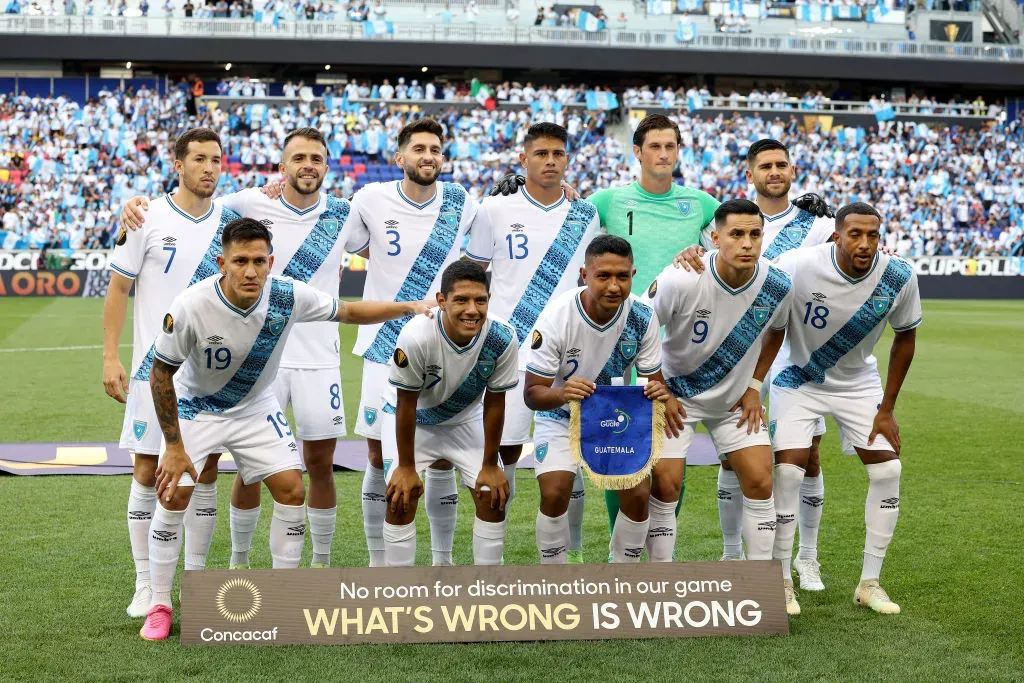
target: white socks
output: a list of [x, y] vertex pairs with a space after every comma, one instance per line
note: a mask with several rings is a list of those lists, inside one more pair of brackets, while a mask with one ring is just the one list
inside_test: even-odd
[[567, 564], [567, 552], [569, 541], [569, 533], [568, 512], [556, 517], [549, 517], [538, 510], [536, 521], [536, 540], [539, 552], [541, 564]]
[[865, 506], [866, 539], [861, 581], [879, 578], [883, 560], [895, 529], [899, 513], [899, 485], [902, 466], [899, 458], [881, 463], [866, 465], [869, 480], [869, 484]]
[[275, 501], [273, 515], [270, 528], [270, 547], [273, 568], [298, 568], [304, 544], [305, 532], [305, 505], [290, 506], [281, 504]]
[[723, 540], [723, 553], [724, 557], [740, 559], [743, 555], [741, 535], [743, 514], [743, 502], [739, 480], [734, 471], [726, 469], [720, 466], [718, 477], [718, 503], [720, 523]]
[[509, 496], [506, 503], [506, 520], [516, 491], [516, 483], [515, 474], [517, 466], [517, 462], [510, 464], [502, 464], [503, 469], [509, 485]]
[[332, 539], [335, 532], [337, 513], [337, 506], [328, 509], [312, 508], [307, 507], [306, 513], [308, 518], [310, 534], [312, 539], [312, 547], [313, 553], [311, 564], [320, 564], [329, 566], [330, 560]]
[[677, 524], [675, 513], [675, 502], [668, 503], [651, 496], [649, 500], [649, 527], [647, 533], [646, 544], [649, 562], [669, 562], [673, 561]]
[[647, 538], [650, 518], [638, 522], [632, 520], [619, 510], [611, 537], [612, 563], [634, 563], [639, 562]]
[[261, 508], [257, 507], [252, 509], [240, 509], [231, 505], [230, 510], [230, 529], [232, 552], [230, 566], [244, 566], [249, 564], [249, 555], [253, 536], [259, 520]]
[[216, 526], [217, 510], [217, 488], [215, 483], [196, 483], [191, 499], [184, 518], [184, 532], [185, 560], [184, 567], [186, 571], [200, 570], [204, 569]]
[[385, 496], [386, 488], [384, 470], [373, 466], [368, 463], [364, 475], [362, 486], [362, 506], [364, 530], [369, 557], [369, 567], [375, 567], [384, 566], [384, 556], [385, 548], [383, 534], [383, 526], [385, 522], [386, 502]]
[[798, 517], [799, 525], [799, 548], [798, 557], [803, 559], [812, 560], [817, 560], [817, 538], [821, 520], [824, 495], [823, 475], [819, 470], [819, 475], [815, 477], [805, 476], [800, 488], [800, 501]]
[[154, 512], [148, 540], [148, 549], [151, 585], [153, 593], [153, 605], [161, 604], [170, 607], [172, 586], [182, 545], [182, 527], [185, 511], [168, 511], [161, 505], [157, 505]]
[[392, 567], [409, 567], [414, 566], [416, 551], [416, 532], [415, 521], [405, 525], [395, 525], [385, 522], [382, 529], [382, 539], [384, 543], [385, 566]]
[[758, 500], [750, 499], [744, 496], [742, 502], [743, 508], [742, 533], [747, 551], [747, 560], [771, 560], [775, 537], [776, 523], [776, 514], [774, 500], [771, 496], [766, 500]]
[[429, 522], [431, 537], [432, 561], [433, 566], [449, 566], [453, 564], [452, 553], [458, 510], [458, 493], [454, 469], [448, 470], [438, 470], [428, 468], [425, 473], [424, 484], [425, 507]]
[[475, 565], [501, 565], [506, 528], [506, 522], [487, 522], [475, 517], [473, 531], [473, 556]]
[[149, 533], [154, 511], [157, 506], [157, 500], [155, 488], [141, 485], [133, 477], [131, 483], [127, 509], [127, 520], [130, 543], [136, 571], [136, 589], [150, 583], [149, 557]]
[[570, 540], [569, 551], [583, 551], [583, 524], [585, 497], [585, 485], [581, 470], [577, 469], [568, 508], [568, 517]]
[[791, 564], [800, 490], [805, 470], [797, 465], [783, 463], [774, 465], [773, 496], [775, 500], [775, 507], [777, 524], [775, 534], [773, 558], [782, 562], [783, 579], [791, 579]]

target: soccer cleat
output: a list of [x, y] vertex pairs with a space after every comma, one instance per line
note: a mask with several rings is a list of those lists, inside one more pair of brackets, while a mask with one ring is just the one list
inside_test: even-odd
[[567, 564], [584, 564], [583, 550], [571, 550], [567, 552]]
[[800, 589], [810, 591], [823, 591], [825, 587], [822, 581], [820, 571], [820, 563], [816, 560], [798, 558], [793, 561], [793, 567], [799, 576]]
[[135, 618], [145, 617], [150, 609], [152, 600], [152, 591], [150, 585], [144, 584], [137, 588], [133, 597], [131, 604], [127, 607], [126, 611], [129, 616]]
[[324, 569], [329, 568], [329, 565], [324, 563], [311, 563], [309, 568], [318, 569]]
[[172, 622], [172, 609], [168, 606], [159, 604], [152, 607], [147, 614], [145, 623], [140, 631], [140, 636], [145, 640], [155, 641], [167, 639], [170, 633]]
[[801, 613], [801, 609], [796, 599], [793, 581], [788, 579], [784, 579], [784, 588], [787, 614], [791, 616], [798, 615]]
[[862, 580], [854, 593], [854, 604], [860, 606], [869, 608], [880, 614], [900, 614], [900, 607], [890, 599], [885, 590], [880, 587], [878, 579]]
[[247, 570], [251, 568], [247, 562], [243, 564], [232, 564], [229, 566], [229, 570]]
[[744, 555], [736, 556], [724, 554], [720, 557], [720, 561], [742, 561], [746, 559]]

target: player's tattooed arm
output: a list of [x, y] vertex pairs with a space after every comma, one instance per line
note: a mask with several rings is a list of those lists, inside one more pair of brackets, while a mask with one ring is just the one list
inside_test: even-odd
[[684, 429], [686, 413], [682, 405], [669, 389], [660, 370], [652, 375], [638, 375], [648, 380], [644, 388], [645, 397], [651, 400], [657, 400], [665, 402], [665, 435], [671, 437], [678, 437]]
[[194, 481], [198, 481], [198, 475], [182, 443], [178, 418], [177, 396], [173, 383], [173, 377], [178, 368], [156, 358], [151, 371], [150, 382], [155, 410], [166, 444], [166, 448], [157, 471], [156, 491], [158, 496], [164, 496], [165, 501], [170, 501], [174, 496], [181, 476], [187, 471]]
[[333, 321], [344, 323], [362, 325], [381, 323], [391, 320], [422, 314], [431, 315], [430, 311], [437, 303], [432, 300], [401, 302], [367, 301], [348, 302], [337, 300], [337, 311]]
[[887, 439], [899, 456], [901, 448], [901, 440], [898, 425], [894, 416], [894, 408], [900, 391], [907, 375], [915, 353], [916, 341], [916, 328], [896, 333], [891, 349], [886, 383], [884, 395], [873, 422], [868, 444], [872, 445], [876, 435], [880, 434]]
[[386, 492], [386, 500], [388, 505], [387, 520], [391, 523], [405, 524], [411, 522], [416, 510], [418, 501], [423, 492], [423, 484], [416, 471], [415, 460], [416, 408], [420, 392], [398, 388], [395, 418], [396, 439], [398, 454], [398, 460], [392, 472]]

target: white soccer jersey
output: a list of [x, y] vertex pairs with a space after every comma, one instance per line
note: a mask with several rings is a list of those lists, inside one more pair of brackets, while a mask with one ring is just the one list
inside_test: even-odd
[[514, 330], [506, 323], [488, 316], [480, 332], [468, 345], [459, 348], [444, 332], [440, 309], [435, 309], [433, 318], [418, 315], [401, 329], [389, 369], [389, 384], [384, 392], [386, 413], [394, 414], [397, 403], [397, 388], [420, 392], [417, 404], [417, 424], [426, 425], [448, 424], [452, 425], [481, 419], [483, 391], [504, 392], [518, 386], [518, 348], [514, 341]]
[[[658, 372], [662, 365], [658, 317], [652, 308], [631, 294], [612, 319], [602, 326], [591, 320], [584, 310], [579, 296], [586, 288], [577, 288], [551, 301], [538, 318], [530, 341], [526, 369], [529, 373], [554, 379], [552, 387], [562, 387], [570, 377], [579, 376], [600, 385], [610, 385], [613, 378], [627, 375], [635, 364], [637, 374], [648, 375]], [[549, 411], [537, 411], [536, 420], [552, 420], [568, 423], [569, 411], [564, 407]]]
[[268, 278], [258, 301], [245, 311], [231, 304], [221, 291], [219, 275], [205, 280], [176, 297], [163, 319], [162, 330], [156, 341], [156, 358], [170, 365], [182, 366], [175, 376], [179, 415], [182, 419], [193, 419], [204, 412], [238, 418], [260, 409], [264, 400], [275, 400], [271, 387], [277, 373], [286, 341], [295, 323], [332, 320], [337, 312], [337, 299], [301, 282], [273, 275]]
[[[528, 340], [537, 318], [549, 301], [565, 292], [576, 288], [587, 245], [601, 226], [596, 208], [584, 199], [569, 203], [564, 197], [550, 206], [541, 205], [522, 188], [516, 193], [505, 197], [497, 196], [484, 199], [473, 225], [466, 254], [469, 258], [490, 263], [492, 273], [490, 310], [495, 316], [508, 320], [516, 331], [520, 348]], [[525, 369], [525, 354], [519, 361]]]
[[[304, 210], [297, 209], [286, 202], [284, 196], [272, 200], [256, 188], [251, 188], [223, 197], [224, 204], [243, 216], [256, 219], [268, 227], [272, 234], [273, 273], [305, 282], [335, 298], [339, 292], [344, 247], [339, 235], [350, 214], [350, 206], [347, 200], [321, 194], [316, 205]], [[330, 321], [304, 324], [294, 330], [284, 350], [280, 367], [304, 369], [338, 368], [340, 346], [338, 326]]]
[[809, 212], [790, 204], [786, 210], [776, 215], [765, 215], [762, 249], [762, 256], [770, 261], [774, 262], [783, 254], [791, 250], [815, 246], [832, 240], [834, 229], [834, 218], [823, 217], [818, 218]]
[[240, 216], [226, 207], [218, 200], [214, 200], [208, 213], [200, 218], [194, 218], [175, 205], [170, 196], [166, 195], [151, 202], [144, 227], [136, 231], [120, 230], [109, 264], [110, 270], [134, 280], [132, 377], [147, 382], [153, 359], [153, 344], [161, 328], [161, 321], [175, 297], [188, 287], [218, 273], [216, 256], [221, 253], [221, 234], [225, 225]]
[[[446, 266], [459, 258], [462, 241], [476, 215], [477, 207], [460, 184], [437, 182], [435, 197], [422, 204], [415, 204], [401, 191], [401, 181], [368, 184], [353, 197], [351, 217], [344, 228], [344, 248], [353, 254], [369, 247], [370, 253], [363, 299], [389, 301], [414, 301], [432, 297], [439, 289], [441, 274]], [[371, 361], [386, 364], [393, 353], [399, 332], [409, 318], [381, 324], [360, 326], [353, 352]]]
[[793, 298], [787, 313], [789, 320], [786, 339], [773, 367], [773, 385], [785, 388], [797, 388], [808, 381], [828, 390], [844, 391], [877, 388], [879, 384], [876, 360], [872, 353], [888, 322], [897, 332], [913, 329], [923, 321], [917, 275], [904, 259], [878, 253], [869, 273], [856, 280], [841, 272], [835, 258], [837, 245], [832, 243], [786, 253], [777, 266], [791, 274], [793, 285]]
[[791, 297], [789, 276], [763, 258], [759, 259], [754, 276], [746, 285], [734, 290], [722, 281], [715, 268], [717, 250], [703, 256], [704, 272], [699, 274], [669, 265], [665, 268], [648, 290], [644, 300], [654, 308], [665, 329], [663, 346], [664, 372], [669, 388], [687, 404], [699, 404], [702, 412], [713, 413], [727, 411], [741, 398], [753, 376], [765, 331], [770, 327], [779, 329], [785, 326]]

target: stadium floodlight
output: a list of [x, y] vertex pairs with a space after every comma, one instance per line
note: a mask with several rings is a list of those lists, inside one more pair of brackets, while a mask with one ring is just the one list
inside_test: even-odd
[[425, 73], [428, 71], [428, 67], [426, 66], [422, 66], [421, 68], [421, 72]]
[[232, 62], [231, 64], [230, 62], [225, 65], [225, 71], [230, 71], [232, 67]]
[[132, 69], [132, 63], [131, 61], [127, 61], [125, 65], [125, 68], [129, 70]]
[[326, 64], [324, 68], [327, 72], [328, 71], [331, 69], [331, 65], [330, 64]]

